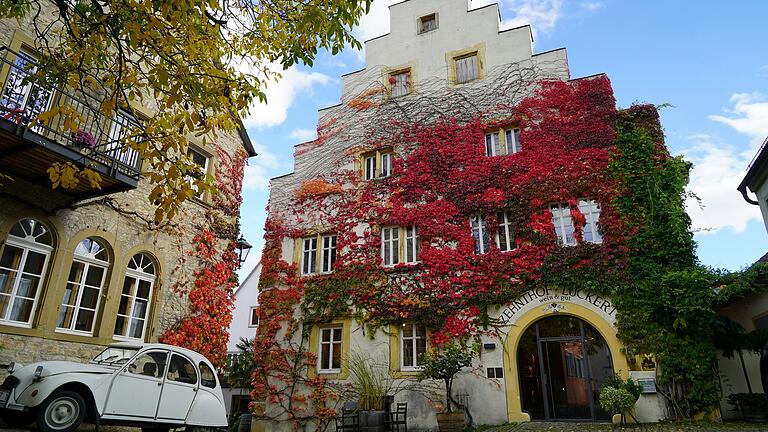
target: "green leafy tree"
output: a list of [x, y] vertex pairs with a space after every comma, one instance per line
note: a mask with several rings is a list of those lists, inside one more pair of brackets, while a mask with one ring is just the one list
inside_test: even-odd
[[439, 349], [435, 349], [422, 354], [421, 359], [423, 369], [419, 376], [419, 381], [426, 379], [443, 380], [446, 390], [446, 412], [452, 412], [452, 405], [461, 406], [453, 397], [452, 388], [455, 377], [463, 368], [470, 366], [476, 353], [474, 348], [459, 342], [451, 342], [446, 344]]
[[[143, 153], [145, 174], [154, 185], [148, 199], [157, 206], [155, 218], [158, 222], [177, 213], [180, 203], [195, 196], [195, 190], [214, 192], [213, 183], [186, 155], [189, 137], [196, 136], [206, 144], [216, 141], [218, 133], [235, 131], [254, 101], [266, 101], [265, 85], [278, 77], [281, 70], [300, 63], [311, 65], [320, 48], [336, 54], [346, 46], [361, 47], [351, 34], [351, 29], [370, 6], [371, 0], [312, 0], [298, 1], [276, 0], [160, 0], [143, 2], [102, 0], [19, 0], [0, 2], [0, 18], [15, 18], [25, 30], [33, 32], [40, 63], [38, 79], [99, 96], [98, 108], [109, 117], [119, 109], [130, 111], [141, 124], [124, 141]], [[58, 116], [68, 116], [66, 123], [75, 131], [80, 120], [76, 111], [63, 107], [52, 107]], [[133, 111], [141, 105], [152, 114], [144, 118]], [[52, 166], [51, 178], [62, 175]]]

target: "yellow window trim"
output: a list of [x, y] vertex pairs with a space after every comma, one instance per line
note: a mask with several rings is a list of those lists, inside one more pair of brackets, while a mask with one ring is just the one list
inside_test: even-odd
[[[401, 264], [411, 265], [419, 263], [417, 256], [416, 261], [410, 262], [405, 262], [406, 242], [406, 229], [407, 227], [395, 225], [386, 225], [380, 227], [378, 234], [381, 240], [381, 230], [385, 228], [398, 228], [398, 252], [399, 262], [396, 264], [384, 265], [383, 263], [382, 266], [389, 268]], [[410, 225], [417, 228], [417, 234], [416, 241], [419, 242], [418, 233], [418, 228], [414, 225]], [[382, 252], [381, 247], [379, 251], [379, 255], [381, 258]]]
[[[393, 147], [384, 147], [376, 150], [364, 152], [359, 154], [358, 159], [359, 170], [360, 178], [365, 181], [370, 181], [389, 177], [392, 175], [385, 177], [381, 177], [382, 157], [384, 155], [390, 154], [394, 156], [395, 152]], [[365, 160], [371, 156], [375, 157], [376, 163], [376, 168], [375, 177], [371, 179], [365, 179]]]
[[[350, 351], [351, 318], [339, 319], [328, 322], [312, 324], [309, 341], [309, 351], [317, 357], [313, 365], [308, 366], [307, 376], [311, 379], [319, 375], [325, 378], [342, 380], [349, 378], [349, 372], [348, 363]], [[317, 365], [320, 359], [320, 354], [318, 350], [320, 339], [320, 330], [326, 328], [333, 328], [342, 326], [341, 372], [337, 373], [319, 373], [317, 370]]]
[[[389, 81], [390, 77], [401, 73], [410, 72], [410, 92], [406, 95], [409, 95], [417, 93], [416, 84], [416, 69], [414, 60], [409, 62], [390, 68], [384, 68], [382, 71], [382, 80], [387, 92], [388, 97], [392, 98], [391, 94], [392, 90], [392, 85]], [[393, 98], [401, 97], [400, 95]]]
[[[506, 130], [521, 129], [519, 125], [512, 124], [502, 127], [486, 130], [483, 137], [485, 139], [485, 135], [489, 134], [498, 133], [499, 135], [499, 145], [501, 153], [493, 156], [509, 155], [510, 153], [507, 153]], [[485, 147], [485, 141], [483, 142], [484, 150], [486, 150]], [[515, 154], [520, 152], [522, 150], [518, 150], [518, 152], [511, 154]], [[518, 147], [521, 147], [518, 141]], [[491, 157], [491, 156], [486, 154], [486, 156]]]
[[[389, 373], [391, 378], [414, 378], [420, 375], [421, 371], [417, 370], [411, 371], [403, 371], [400, 366], [401, 354], [401, 330], [403, 325], [408, 325], [414, 323], [403, 323], [399, 324], [391, 324], [389, 334], [389, 355], [390, 359], [389, 366]], [[427, 351], [429, 348], [429, 331], [426, 332], [427, 340]]]
[[[480, 43], [460, 50], [450, 51], [445, 54], [446, 64], [448, 72], [448, 82], [449, 86], [458, 86], [471, 83], [486, 78], [485, 61], [485, 57], [486, 47], [485, 43]], [[477, 80], [470, 81], [465, 83], [457, 83], [456, 80], [457, 75], [456, 70], [456, 61], [472, 55], [477, 54], [478, 72]]]
[[[333, 272], [321, 272], [322, 260], [322, 238], [328, 236], [337, 236], [337, 242], [338, 238], [337, 234], [328, 232], [317, 232], [295, 239], [293, 262], [298, 266], [298, 275], [302, 277], [307, 277], [326, 274], [330, 274]], [[303, 275], [302, 271], [303, 243], [303, 239], [316, 238], [317, 242], [317, 250], [315, 251], [316, 259], [316, 269], [315, 273]], [[337, 251], [337, 259], [338, 257], [338, 249]]]

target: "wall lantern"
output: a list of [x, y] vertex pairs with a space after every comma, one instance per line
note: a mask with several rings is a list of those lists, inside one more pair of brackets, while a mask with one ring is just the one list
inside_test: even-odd
[[238, 252], [240, 267], [245, 262], [249, 253], [252, 248], [251, 244], [247, 242], [241, 234], [235, 243], [235, 248]]

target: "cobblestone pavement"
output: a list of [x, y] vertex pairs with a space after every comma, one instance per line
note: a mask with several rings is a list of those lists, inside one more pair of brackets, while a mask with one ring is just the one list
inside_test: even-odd
[[[102, 426], [99, 428], [99, 432], [141, 432], [140, 428], [121, 427], [115, 426]], [[37, 431], [37, 429], [32, 427], [27, 428], [23, 429], [17, 429], [9, 428], [4, 425], [0, 424], [0, 431], [5, 432], [24, 432]], [[77, 430], [77, 432], [95, 432], [95, 426], [90, 424], [82, 424]]]
[[693, 431], [700, 432], [708, 431], [727, 432], [768, 431], [768, 424], [762, 423], [660, 423], [620, 426], [608, 424], [590, 423], [539, 422], [532, 422], [528, 423], [512, 424], [499, 426], [479, 427], [473, 430], [479, 432], [525, 432], [530, 431], [563, 432], [681, 432]]

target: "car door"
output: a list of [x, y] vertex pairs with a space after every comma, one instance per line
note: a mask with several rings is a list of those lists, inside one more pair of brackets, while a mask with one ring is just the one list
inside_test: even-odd
[[164, 350], [150, 350], [141, 353], [119, 371], [113, 380], [107, 398], [105, 416], [131, 417], [154, 420], [161, 394], [163, 379], [165, 373], [168, 356], [168, 352]]
[[171, 353], [171, 356], [159, 402], [157, 413], [157, 419], [179, 421], [183, 422], [186, 418], [198, 389], [198, 373], [193, 363], [186, 357], [177, 353]]

